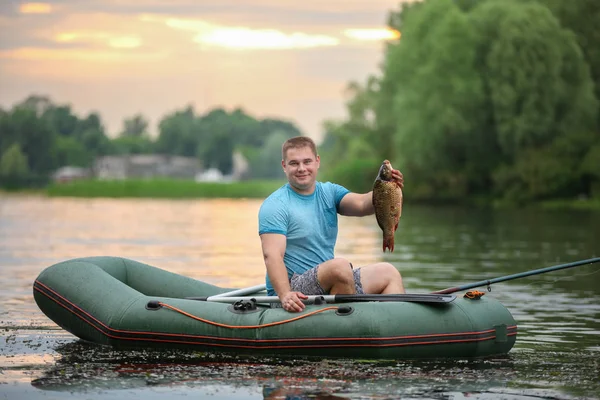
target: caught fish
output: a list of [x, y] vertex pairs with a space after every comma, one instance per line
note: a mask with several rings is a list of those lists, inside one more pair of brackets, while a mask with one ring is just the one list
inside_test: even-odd
[[392, 166], [389, 160], [385, 160], [381, 166], [373, 187], [373, 203], [377, 222], [383, 233], [383, 250], [385, 253], [386, 247], [391, 253], [394, 249], [394, 235], [400, 219], [402, 210], [403, 193], [397, 182], [392, 179]]

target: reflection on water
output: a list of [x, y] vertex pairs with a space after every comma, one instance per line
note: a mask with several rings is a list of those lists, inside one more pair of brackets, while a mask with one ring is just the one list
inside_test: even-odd
[[[236, 398], [419, 398], [594, 397], [599, 392], [600, 318], [600, 265], [589, 265], [493, 285], [490, 294], [507, 306], [519, 324], [519, 335], [514, 350], [505, 359], [376, 363], [367, 361], [240, 359], [235, 357], [179, 352], [117, 352], [81, 343], [52, 323], [37, 309], [32, 296], [32, 282], [44, 268], [56, 262], [81, 256], [110, 255], [131, 258], [177, 273], [227, 287], [253, 286], [264, 281], [264, 269], [257, 232], [258, 200], [208, 200], [52, 199], [30, 196], [0, 197], [0, 350], [0, 383], [33, 383], [36, 391], [28, 395], [64, 390], [84, 390], [101, 393], [104, 399], [113, 398], [103, 390], [133, 389], [151, 398], [153, 394], [198, 394]], [[408, 291], [426, 292], [600, 255], [600, 213], [584, 212], [497, 211], [450, 208], [420, 208], [407, 204], [401, 219], [395, 253], [381, 253], [381, 233], [374, 219], [341, 218], [336, 256], [349, 258], [357, 266], [384, 260], [392, 262], [402, 272]], [[9, 386], [22, 395], [25, 389]]]
[[[542, 397], [569, 398], [556, 389], [561, 384], [571, 384], [574, 397], [584, 392], [580, 388], [595, 384], [591, 378], [596, 371], [591, 357], [579, 354], [581, 365], [570, 363], [563, 352], [548, 356], [525, 353], [486, 359], [449, 361], [445, 360], [419, 361], [320, 360], [312, 359], [242, 357], [229, 354], [214, 354], [174, 351], [118, 351], [78, 341], [57, 346], [56, 350], [61, 356], [52, 367], [45, 370], [42, 376], [31, 381], [33, 386], [44, 391], [68, 391], [72, 393], [114, 389], [133, 391], [149, 388], [185, 388], [204, 392], [216, 386], [228, 391], [239, 387], [260, 388], [264, 399], [282, 399], [287, 397], [299, 399], [417, 398], [445, 399], [459, 395], [472, 398]], [[575, 382], [562, 382], [567, 373], [577, 377]]]

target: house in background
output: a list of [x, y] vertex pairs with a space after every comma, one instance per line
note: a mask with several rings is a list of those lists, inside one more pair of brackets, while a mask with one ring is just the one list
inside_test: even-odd
[[114, 179], [142, 178], [153, 178], [162, 177], [169, 178], [192, 179], [203, 170], [198, 159], [189, 157], [166, 155], [144, 154], [142, 155], [134, 155], [106, 156], [97, 158], [94, 163], [93, 171], [96, 178], [109, 180]]
[[235, 151], [232, 156], [232, 171], [230, 175], [224, 175], [218, 168], [210, 168], [197, 174], [195, 177], [196, 182], [221, 182], [225, 183], [229, 182], [242, 180], [247, 177], [249, 170], [249, 163], [240, 151]]
[[84, 168], [72, 166], [65, 166], [56, 170], [51, 176], [53, 181], [59, 183], [65, 183], [80, 179], [86, 179], [91, 177], [91, 172], [88, 168]]

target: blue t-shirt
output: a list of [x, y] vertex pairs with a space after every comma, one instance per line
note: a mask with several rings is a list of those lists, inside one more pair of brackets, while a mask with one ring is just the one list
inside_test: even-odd
[[[334, 248], [336, 243], [338, 230], [338, 211], [341, 200], [350, 191], [342, 186], [328, 182], [316, 182], [315, 191], [310, 195], [301, 195], [294, 191], [288, 183], [271, 194], [262, 204], [259, 213], [259, 235], [266, 233], [282, 234], [286, 236], [286, 248], [284, 259], [289, 279], [294, 273], [301, 274], [321, 263], [334, 258]], [[269, 295], [276, 295], [267, 273], [266, 280], [266, 286]]]

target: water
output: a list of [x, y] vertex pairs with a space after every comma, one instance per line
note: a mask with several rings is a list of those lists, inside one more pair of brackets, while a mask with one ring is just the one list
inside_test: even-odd
[[[0, 196], [0, 399], [43, 399], [84, 398], [113, 399], [182, 397], [224, 399], [382, 399], [409, 398], [462, 399], [600, 398], [600, 264], [579, 267], [493, 285], [489, 294], [504, 303], [518, 322], [519, 332], [515, 347], [507, 356], [476, 360], [401, 361], [285, 359], [176, 351], [117, 351], [81, 342], [55, 325], [40, 312], [32, 298], [32, 282], [45, 267], [68, 258], [97, 255], [115, 255], [134, 259], [178, 273], [226, 287], [245, 287], [263, 283], [264, 273], [256, 217], [260, 200], [189, 200], [183, 201], [44, 198], [32, 196]], [[544, 267], [600, 256], [600, 212], [495, 211], [440, 207], [428, 208], [405, 205], [393, 255], [381, 253], [381, 234], [373, 218], [341, 218], [336, 255], [350, 259], [357, 266], [386, 259], [400, 269], [408, 291], [425, 292]]]

